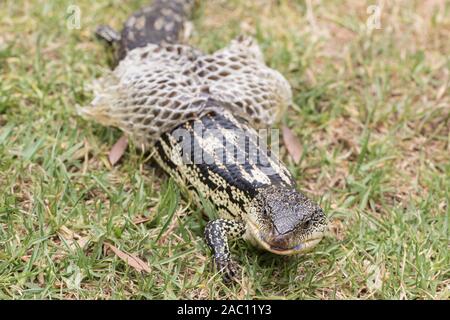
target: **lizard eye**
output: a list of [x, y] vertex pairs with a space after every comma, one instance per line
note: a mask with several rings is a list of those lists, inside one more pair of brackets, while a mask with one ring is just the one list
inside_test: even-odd
[[311, 225], [311, 220], [305, 220], [307, 221], [303, 222], [302, 227], [304, 229], [308, 229]]
[[269, 217], [269, 209], [267, 205], [264, 205], [262, 208], [262, 212], [261, 210], [262, 216], [267, 217]]

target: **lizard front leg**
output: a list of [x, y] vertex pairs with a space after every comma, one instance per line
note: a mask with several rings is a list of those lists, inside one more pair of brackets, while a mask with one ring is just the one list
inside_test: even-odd
[[228, 241], [241, 237], [245, 232], [246, 228], [244, 223], [241, 221], [222, 219], [217, 219], [207, 223], [205, 230], [205, 236], [206, 242], [213, 252], [214, 256], [214, 262], [216, 266], [223, 274], [224, 281], [227, 282], [237, 278], [239, 267], [236, 262], [231, 259]]

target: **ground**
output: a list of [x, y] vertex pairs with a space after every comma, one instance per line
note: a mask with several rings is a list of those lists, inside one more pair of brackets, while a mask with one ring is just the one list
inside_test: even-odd
[[[450, 299], [449, 227], [450, 155], [449, 137], [450, 2], [446, 1], [384, 1], [379, 26], [373, 15], [376, 1], [203, 1], [195, 15], [192, 43], [206, 51], [218, 49], [240, 33], [253, 35], [260, 43], [268, 64], [285, 75], [293, 87], [295, 104], [283, 120], [299, 138], [303, 150], [300, 164], [295, 164], [282, 146], [283, 158], [297, 179], [300, 189], [321, 204], [330, 219], [329, 231], [316, 250], [303, 256], [282, 257], [258, 251], [246, 243], [238, 242], [232, 248], [243, 267], [242, 282], [226, 286], [210, 267], [210, 254], [202, 238], [205, 221], [201, 210], [192, 206], [180, 195], [176, 186], [132, 145], [114, 168], [108, 163], [108, 151], [121, 135], [118, 130], [87, 122], [76, 115], [75, 106], [88, 104], [92, 96], [88, 84], [107, 70], [111, 57], [92, 35], [96, 25], [107, 22], [118, 28], [129, 14], [146, 1], [87, 1], [3, 0], [0, 4], [0, 209], [0, 299], [40, 298], [51, 299], [109, 298], [128, 299], [226, 298], [327, 299]], [[81, 15], [77, 29], [77, 7]]]

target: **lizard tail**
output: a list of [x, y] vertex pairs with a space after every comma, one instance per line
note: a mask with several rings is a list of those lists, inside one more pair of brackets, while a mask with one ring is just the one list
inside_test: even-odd
[[151, 5], [145, 7], [139, 10], [130, 16], [125, 23], [122, 31], [118, 57], [120, 61], [126, 56], [127, 52], [135, 48], [143, 47], [150, 43], [158, 44], [163, 43], [177, 43], [181, 42], [182, 36], [185, 30], [186, 24], [193, 10], [195, 4], [195, 0], [154, 0]]

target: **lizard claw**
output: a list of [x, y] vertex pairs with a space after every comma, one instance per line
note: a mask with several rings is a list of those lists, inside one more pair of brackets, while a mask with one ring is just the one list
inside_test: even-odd
[[240, 278], [240, 271], [241, 269], [239, 265], [234, 261], [230, 259], [215, 259], [215, 264], [217, 269], [221, 272], [224, 283], [228, 283], [233, 281], [237, 282]]

